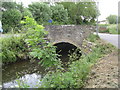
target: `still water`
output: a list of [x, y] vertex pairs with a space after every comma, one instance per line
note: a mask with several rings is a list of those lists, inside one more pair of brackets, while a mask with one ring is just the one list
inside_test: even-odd
[[23, 80], [28, 86], [29, 84], [30, 88], [37, 87], [36, 85], [40, 85], [41, 83], [41, 77], [42, 79], [45, 74], [46, 73], [44, 68], [40, 65], [39, 66], [38, 61], [32, 62], [28, 61], [30, 60], [26, 60], [24, 61], [20, 61], [12, 64], [6, 65], [2, 67], [3, 71], [2, 69], [2, 78], [3, 88], [8, 88], [17, 87], [18, 85], [17, 79], [18, 80], [22, 82]]

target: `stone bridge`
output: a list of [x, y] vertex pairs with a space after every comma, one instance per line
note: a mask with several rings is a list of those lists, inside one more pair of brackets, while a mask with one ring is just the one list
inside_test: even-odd
[[45, 27], [45, 31], [46, 29], [49, 33], [47, 38], [50, 40], [50, 43], [51, 41], [53, 45], [58, 45], [62, 47], [62, 45], [66, 43], [66, 44], [70, 44], [73, 45], [78, 48], [81, 48], [83, 40], [83, 39], [87, 37], [91, 32], [92, 31], [94, 30], [94, 27], [85, 25], [48, 25], [46, 26]]

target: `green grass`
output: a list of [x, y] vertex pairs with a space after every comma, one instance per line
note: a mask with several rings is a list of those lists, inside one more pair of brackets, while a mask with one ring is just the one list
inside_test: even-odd
[[100, 37], [99, 36], [94, 34], [90, 34], [87, 39], [87, 40], [91, 42], [95, 42], [95, 41], [100, 39]]

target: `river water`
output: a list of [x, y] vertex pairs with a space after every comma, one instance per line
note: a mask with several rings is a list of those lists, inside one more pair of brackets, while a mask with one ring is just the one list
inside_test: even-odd
[[17, 80], [22, 81], [23, 81], [32, 88], [36, 87], [38, 86], [35, 86], [39, 84], [40, 86], [41, 81], [40, 81], [41, 79], [45, 74], [46, 73], [44, 68], [40, 65], [39, 66], [37, 59], [35, 62], [31, 62], [28, 60], [24, 60], [26, 61], [20, 61], [12, 64], [6, 65], [5, 65], [1, 68], [3, 69], [2, 72], [2, 78], [3, 88], [8, 88], [17, 87], [18, 85], [18, 84]]
[[[33, 62], [32, 62], [29, 60], [21, 60], [23, 61], [19, 61], [11, 64], [5, 65], [3, 65], [2, 70], [2, 83], [3, 88], [9, 88], [18, 87], [18, 83], [20, 82], [22, 83], [23, 81], [26, 85], [31, 86], [28, 88], [35, 88], [39, 87], [37, 85], [41, 86], [39, 85], [43, 82], [40, 81], [44, 76], [47, 72], [45, 71], [45, 67], [44, 69], [39, 63], [38, 65], [39, 60], [37, 60]], [[66, 64], [69, 60], [68, 53], [69, 55], [69, 50], [71, 50], [73, 52], [72, 50], [77, 48], [76, 47], [70, 44], [66, 43], [62, 43], [55, 46], [57, 46], [57, 53], [62, 56], [59, 57], [63, 63], [64, 64]], [[80, 52], [79, 54], [81, 55]]]

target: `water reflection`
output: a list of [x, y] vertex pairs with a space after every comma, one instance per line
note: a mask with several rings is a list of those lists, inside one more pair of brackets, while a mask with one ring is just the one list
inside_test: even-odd
[[[38, 61], [32, 62], [32, 63], [28, 60], [24, 61], [22, 61], [7, 65], [3, 66], [2, 75], [2, 79], [3, 87], [5, 88], [14, 87], [12, 86], [17, 86], [17, 84], [16, 80], [19, 79], [17, 80], [22, 80], [26, 82], [28, 85], [30, 84], [30, 88], [31, 87], [38, 84], [37, 83], [41, 84], [40, 83], [39, 80], [40, 82], [40, 80], [45, 74], [46, 73], [44, 68], [39, 64], [38, 65]], [[29, 83], [33, 83], [31, 84]], [[21, 78], [18, 78], [19, 77]]]
[[[40, 81], [42, 77], [40, 77], [42, 76], [36, 73], [32, 73], [34, 74], [27, 74], [18, 79], [16, 79], [12, 81], [5, 83], [3, 85], [4, 88], [9, 88], [18, 87], [18, 82], [20, 82], [23, 87], [23, 85], [24, 83], [26, 87], [27, 86], [30, 88], [37, 88], [41, 85], [41, 81]], [[17, 80], [18, 80], [18, 81], [17, 82]]]

